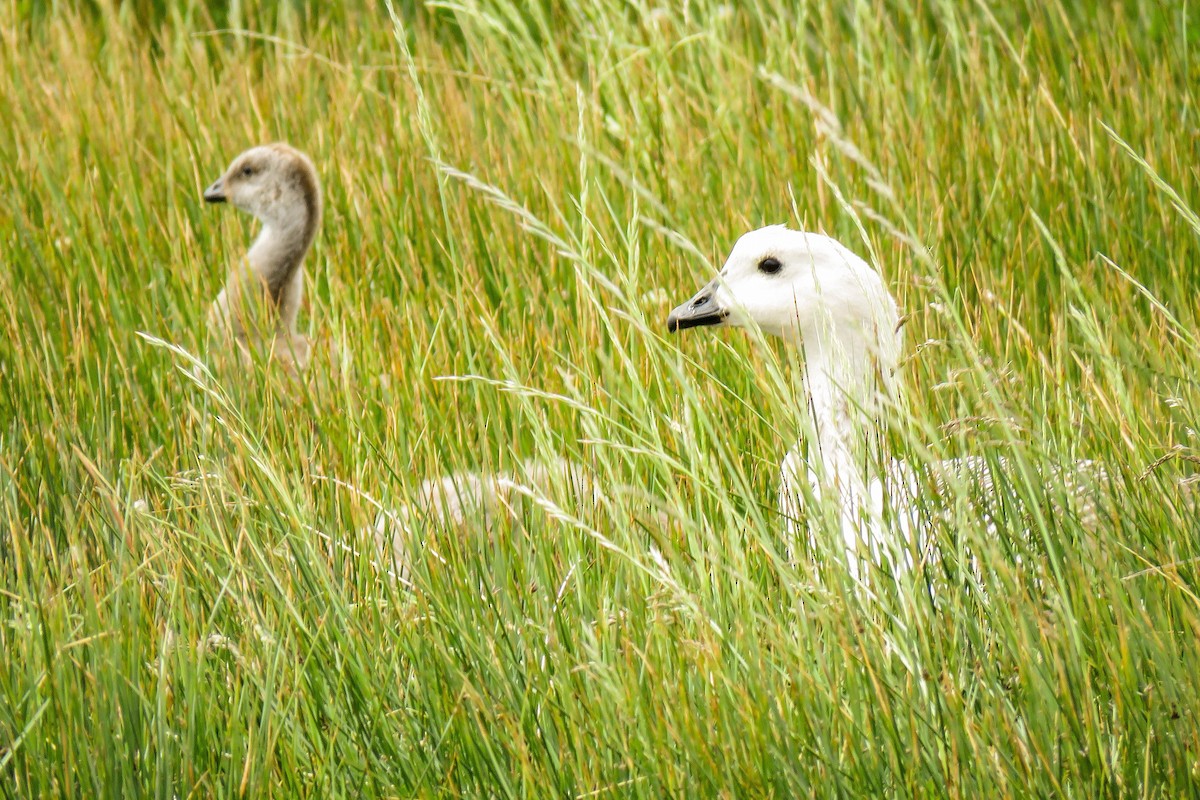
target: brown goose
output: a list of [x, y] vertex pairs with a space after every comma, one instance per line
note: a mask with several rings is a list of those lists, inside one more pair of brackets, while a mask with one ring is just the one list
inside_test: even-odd
[[235, 339], [244, 356], [249, 357], [251, 349], [264, 345], [273, 356], [301, 371], [308, 366], [310, 351], [309, 339], [296, 331], [296, 320], [304, 289], [303, 260], [314, 240], [321, 221], [322, 207], [319, 178], [309, 157], [283, 142], [254, 147], [237, 156], [222, 176], [204, 191], [203, 196], [208, 203], [229, 203], [259, 219], [263, 227], [246, 254], [232, 271], [209, 313], [210, 325]]

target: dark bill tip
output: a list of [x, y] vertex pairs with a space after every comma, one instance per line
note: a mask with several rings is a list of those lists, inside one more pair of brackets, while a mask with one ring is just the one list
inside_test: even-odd
[[667, 324], [669, 333], [674, 333], [691, 328], [718, 325], [723, 323], [728, 315], [723, 312], [701, 317], [676, 316], [674, 313], [668, 316]]

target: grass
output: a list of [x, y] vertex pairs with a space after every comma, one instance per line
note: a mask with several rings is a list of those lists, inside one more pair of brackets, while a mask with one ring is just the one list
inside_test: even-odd
[[[458, 4], [297, 11], [292, 5], [6, 4], [0, 14], [0, 309], [0, 788], [6, 796], [711, 796], [1178, 797], [1200, 795], [1200, 609], [1195, 491], [1179, 484], [1197, 471], [1198, 112], [1195, 11], [1188, 3], [878, 2], [579, 6], [472, 0]], [[914, 461], [977, 453], [1007, 463], [994, 530], [981, 518], [969, 485], [930, 498], [940, 558], [872, 600], [834, 566], [839, 533], [820, 537], [812, 561], [789, 564], [774, 498], [778, 461], [802, 429], [792, 352], [736, 333], [666, 336], [665, 313], [705, 281], [743, 230], [780, 221], [829, 232], [873, 260], [906, 309], [908, 406], [892, 445]], [[204, 312], [254, 227], [243, 215], [200, 203], [202, 189], [247, 145], [279, 138], [310, 153], [322, 174], [327, 212], [309, 269], [304, 323], [315, 339], [314, 366], [297, 381], [267, 364], [243, 370], [206, 347]], [[370, 534], [377, 510], [409, 502], [422, 478], [456, 470], [509, 470], [562, 452], [640, 493], [581, 503], [563, 486], [505, 516], [450, 530], [419, 524], [403, 583]], [[1106, 517], [1095, 531], [1055, 509], [1054, 469], [1079, 457], [1104, 462]]]

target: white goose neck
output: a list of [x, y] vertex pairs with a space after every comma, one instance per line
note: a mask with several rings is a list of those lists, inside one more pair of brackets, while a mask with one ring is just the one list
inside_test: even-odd
[[827, 479], [842, 483], [854, 476], [861, 481], [879, 432], [880, 418], [891, 397], [894, 387], [891, 374], [894, 365], [890, 352], [880, 352], [878, 347], [870, 347], [862, 335], [833, 337], [814, 335], [806, 338], [802, 346], [804, 357], [804, 384], [816, 437], [816, 452], [810, 451], [810, 457], [822, 463]]

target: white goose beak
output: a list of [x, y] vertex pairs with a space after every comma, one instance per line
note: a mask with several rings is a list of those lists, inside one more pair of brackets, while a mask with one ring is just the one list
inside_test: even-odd
[[724, 307], [717, 298], [719, 279], [714, 279], [686, 302], [673, 309], [668, 316], [667, 323], [668, 330], [672, 333], [694, 327], [723, 325], [730, 314], [730, 310]]

